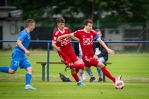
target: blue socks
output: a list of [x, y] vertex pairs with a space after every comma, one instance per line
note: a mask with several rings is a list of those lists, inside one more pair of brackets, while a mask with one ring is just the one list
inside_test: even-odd
[[25, 77], [26, 79], [26, 85], [30, 85], [32, 76], [31, 74], [27, 73]]
[[93, 75], [92, 71], [91, 70], [90, 68], [87, 72], [89, 76]]
[[6, 66], [0, 66], [0, 72], [8, 73], [9, 68]]

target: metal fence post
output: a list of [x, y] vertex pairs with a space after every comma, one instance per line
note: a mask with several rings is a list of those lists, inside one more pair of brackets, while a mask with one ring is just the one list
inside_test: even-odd
[[49, 65], [50, 55], [50, 42], [47, 42], [47, 81], [49, 81], [49, 72], [50, 70], [49, 71], [50, 63]]

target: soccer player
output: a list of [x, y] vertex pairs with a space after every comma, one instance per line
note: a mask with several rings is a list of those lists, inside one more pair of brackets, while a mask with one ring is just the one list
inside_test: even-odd
[[[52, 45], [57, 51], [60, 57], [66, 66], [66, 67], [70, 67], [71, 71], [71, 74], [77, 83], [78, 86], [84, 86], [84, 83], [79, 79], [77, 74], [79, 69], [84, 69], [84, 64], [81, 64], [81, 63], [77, 57], [76, 56], [74, 52], [70, 43], [70, 39], [68, 38], [61, 39], [60, 42], [57, 42], [57, 38], [60, 36], [67, 34], [70, 34], [70, 32], [68, 28], [66, 27], [65, 26], [65, 19], [62, 17], [61, 17], [56, 20], [57, 22], [57, 24], [58, 28], [54, 31], [52, 39]], [[79, 40], [75, 37], [71, 38], [77, 40]], [[68, 68], [65, 68], [65, 72], [67, 69]]]
[[29, 50], [26, 49], [28, 48], [30, 41], [30, 32], [33, 31], [34, 27], [35, 29], [35, 21], [32, 19], [27, 19], [26, 24], [26, 28], [22, 31], [19, 33], [17, 43], [16, 41], [16, 46], [13, 51], [12, 54], [12, 60], [10, 66], [10, 68], [6, 66], [0, 66], [0, 72], [2, 72], [10, 74], [14, 74], [18, 68], [18, 67], [23, 68], [27, 71], [26, 76], [25, 74], [26, 84], [24, 89], [27, 90], [36, 90], [36, 88], [34, 88], [30, 85], [32, 77], [32, 73], [33, 69], [30, 62], [29, 61], [26, 57], [26, 55], [29, 56], [30, 54]]
[[[105, 63], [108, 59], [108, 53], [105, 48], [98, 43], [95, 43], [94, 46], [94, 51], [96, 56], [95, 57], [97, 56], [98, 57], [98, 61], [99, 61], [105, 64]], [[97, 68], [98, 75], [99, 77], [98, 82], [103, 82], [103, 80], [102, 75], [103, 77], [101, 69], [98, 67]], [[90, 77], [90, 82], [94, 82], [96, 78], [94, 77], [92, 72], [90, 68], [88, 71], [87, 71]], [[97, 34], [98, 35], [101, 37], [102, 41], [103, 40], [101, 31], [98, 29], [95, 30]]]
[[83, 51], [83, 56], [82, 58], [85, 65], [85, 70], [88, 71], [91, 66], [100, 67], [104, 75], [108, 77], [110, 79], [115, 83], [116, 81], [121, 79], [121, 77], [120, 75], [117, 79], [111, 75], [109, 71], [108, 71], [103, 63], [97, 60], [99, 58], [94, 56], [93, 46], [93, 42], [94, 38], [106, 49], [109, 54], [114, 54], [114, 51], [108, 48], [106, 45], [96, 33], [96, 32], [92, 30], [93, 24], [92, 20], [88, 19], [87, 18], [84, 22], [84, 29], [78, 30], [73, 33], [69, 34], [65, 34], [65, 35], [59, 37], [58, 39], [59, 43], [61, 39], [67, 38], [74, 37], [74, 36], [78, 38], [81, 45], [82, 53]]

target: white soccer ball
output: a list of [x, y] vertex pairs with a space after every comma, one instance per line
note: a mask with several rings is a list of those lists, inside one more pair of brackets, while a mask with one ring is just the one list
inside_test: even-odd
[[124, 82], [121, 80], [117, 81], [115, 83], [115, 88], [118, 89], [123, 89], [124, 87]]

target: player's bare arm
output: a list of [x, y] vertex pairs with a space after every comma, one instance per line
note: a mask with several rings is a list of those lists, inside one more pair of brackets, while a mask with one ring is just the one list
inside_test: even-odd
[[112, 50], [109, 48], [107, 46], [101, 39], [102, 38], [98, 38], [97, 41], [106, 49], [109, 54], [115, 54], [114, 50]]
[[23, 50], [24, 50], [26, 55], [29, 56], [30, 54], [30, 52], [22, 45], [22, 41], [21, 40], [17, 40], [17, 42], [16, 42], [19, 47]]
[[55, 43], [52, 41], [52, 47], [56, 49], [57, 51], [61, 51], [59, 46], [58, 48]]
[[70, 38], [77, 41], [79, 41], [79, 39], [77, 37], [73, 36]]
[[98, 56], [94, 55], [93, 58], [96, 58], [94, 59], [98, 60]]
[[64, 38], [68, 38], [75, 37], [71, 34], [64, 34], [66, 35], [59, 36], [57, 40], [59, 43], [61, 39]]

